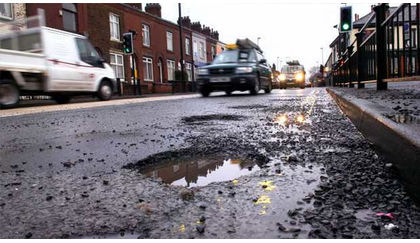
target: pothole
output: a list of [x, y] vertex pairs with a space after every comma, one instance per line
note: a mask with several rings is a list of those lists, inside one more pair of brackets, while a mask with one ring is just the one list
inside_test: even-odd
[[384, 115], [393, 121], [397, 123], [406, 124], [420, 124], [420, 120], [415, 117], [415, 116], [403, 114], [391, 114], [387, 115]]
[[181, 121], [187, 124], [194, 124], [203, 122], [214, 121], [218, 121], [216, 120], [223, 121], [239, 121], [244, 119], [246, 117], [244, 116], [239, 115], [223, 114], [213, 114], [209, 115], [205, 115], [195, 116], [183, 117]]
[[213, 182], [230, 181], [244, 175], [248, 175], [261, 169], [268, 161], [266, 157], [261, 155], [241, 154], [225, 154], [221, 152], [217, 153], [203, 154], [188, 154], [179, 151], [171, 152], [170, 151], [148, 157], [133, 164], [129, 164], [123, 167], [127, 169], [136, 169], [142, 174], [156, 179], [160, 178], [164, 183], [179, 186], [191, 187], [204, 186]]

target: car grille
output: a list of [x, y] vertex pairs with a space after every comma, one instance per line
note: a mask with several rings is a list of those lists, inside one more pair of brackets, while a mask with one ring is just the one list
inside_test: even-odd
[[214, 68], [209, 70], [210, 74], [218, 75], [218, 74], [222, 75], [229, 74], [233, 74], [234, 72], [234, 68]]

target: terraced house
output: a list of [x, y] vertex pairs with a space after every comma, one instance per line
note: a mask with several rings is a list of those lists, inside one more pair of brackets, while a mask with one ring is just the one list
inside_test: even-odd
[[[160, 93], [172, 91], [171, 81], [175, 79], [175, 72], [181, 69], [181, 58], [180, 41], [182, 41], [184, 65], [187, 80], [193, 84], [195, 69], [200, 65], [212, 61], [216, 53], [218, 45], [225, 45], [218, 40], [219, 36], [218, 32], [213, 30], [209, 27], [203, 26], [198, 22], [193, 25], [187, 16], [182, 18], [182, 39], [179, 35], [179, 25], [163, 18], [161, 14], [161, 5], [157, 3], [148, 3], [143, 7], [141, 3], [107, 3], [103, 4], [69, 3], [58, 4], [38, 3], [29, 3], [25, 6], [27, 16], [36, 15], [39, 8], [44, 9], [46, 20], [46, 26], [77, 33], [87, 36], [101, 56], [113, 67], [118, 78], [122, 81], [120, 86], [123, 94], [127, 95], [136, 93], [136, 88], [140, 86], [142, 93]], [[133, 59], [128, 55], [124, 55], [122, 48], [122, 34], [130, 31], [134, 31], [134, 50]], [[200, 36], [203, 41], [200, 55], [206, 57], [196, 61], [194, 52], [197, 48], [193, 41], [196, 35]]]

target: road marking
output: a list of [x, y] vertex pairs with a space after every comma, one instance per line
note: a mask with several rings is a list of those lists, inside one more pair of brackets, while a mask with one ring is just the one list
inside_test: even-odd
[[72, 110], [83, 109], [108, 106], [123, 105], [141, 103], [155, 101], [177, 100], [180, 99], [194, 98], [201, 97], [197, 94], [190, 94], [186, 95], [177, 95], [154, 97], [138, 98], [126, 99], [122, 99], [106, 101], [101, 101], [80, 103], [59, 105], [52, 105], [31, 107], [19, 108], [4, 110], [0, 110], [0, 118], [4, 117], [17, 116], [29, 114], [43, 113], [47, 112]]

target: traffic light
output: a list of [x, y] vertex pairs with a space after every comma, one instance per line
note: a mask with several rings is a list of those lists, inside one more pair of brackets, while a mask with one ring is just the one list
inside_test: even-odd
[[352, 25], [352, 7], [350, 6], [344, 6], [340, 8], [340, 21], [339, 30], [341, 33], [346, 32], [350, 32], [353, 26]]
[[133, 34], [132, 32], [128, 32], [123, 34], [123, 52], [126, 54], [133, 54]]

